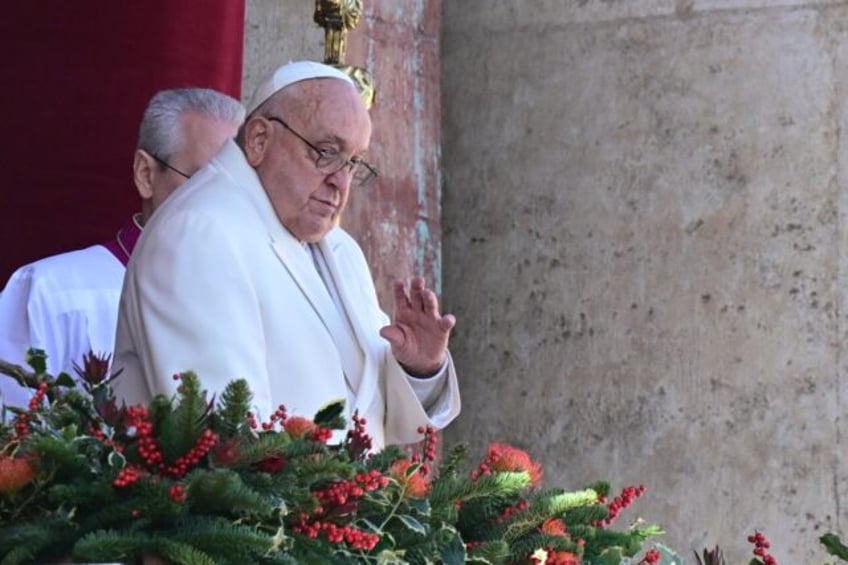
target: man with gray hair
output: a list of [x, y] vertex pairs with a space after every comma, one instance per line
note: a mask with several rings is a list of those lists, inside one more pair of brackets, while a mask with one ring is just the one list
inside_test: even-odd
[[349, 423], [356, 413], [366, 421], [373, 448], [420, 441], [424, 428], [443, 428], [459, 414], [460, 401], [456, 374], [447, 347], [455, 317], [440, 312], [437, 296], [420, 277], [394, 283], [394, 315], [390, 318], [381, 310], [365, 257], [356, 242], [337, 224], [350, 195], [378, 175], [365, 158], [371, 139], [371, 119], [350, 77], [333, 67], [301, 60], [280, 67], [258, 86], [249, 106], [250, 113], [235, 142], [229, 141], [152, 219], [129, 264], [119, 312], [114, 367], [124, 371], [115, 383], [115, 394], [129, 403], [147, 402], [156, 394], [172, 395], [180, 384], [171, 378], [174, 373], [195, 369], [209, 395], [221, 393], [231, 379], [246, 378], [260, 417], [269, 418], [281, 403], [293, 414], [310, 417], [327, 402], [342, 398]]
[[[162, 202], [213, 156], [226, 140], [234, 137], [244, 118], [245, 108], [234, 98], [210, 89], [186, 88], [161, 91], [152, 97], [143, 115], [133, 162], [133, 179], [141, 201], [141, 211], [117, 231], [114, 238], [101, 244], [45, 258], [19, 268], [11, 277], [0, 295], [0, 359], [23, 366], [27, 349], [33, 347], [46, 350], [48, 372], [55, 374], [64, 371], [74, 375], [73, 364], [81, 365], [83, 356], [89, 352], [112, 353], [118, 306], [126, 265], [145, 224]], [[0, 392], [3, 405], [25, 406], [31, 393], [9, 379], [0, 378]]]

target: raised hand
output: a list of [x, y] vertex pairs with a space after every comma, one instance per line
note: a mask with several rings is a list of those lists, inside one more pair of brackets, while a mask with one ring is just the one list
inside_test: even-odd
[[436, 373], [444, 363], [450, 333], [456, 322], [455, 318], [452, 314], [441, 315], [436, 294], [426, 287], [423, 277], [413, 277], [408, 293], [403, 281], [395, 281], [393, 286], [395, 301], [394, 313], [392, 323], [380, 329], [380, 335], [391, 344], [393, 354], [399, 363], [409, 372], [417, 376], [430, 376]]

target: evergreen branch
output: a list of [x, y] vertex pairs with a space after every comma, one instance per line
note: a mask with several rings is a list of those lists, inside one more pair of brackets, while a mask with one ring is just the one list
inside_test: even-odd
[[192, 372], [186, 372], [181, 375], [177, 398], [177, 404], [173, 411], [167, 411], [168, 417], [162, 422], [156, 422], [161, 426], [158, 430], [161, 443], [161, 448], [166, 461], [172, 462], [178, 457], [186, 453], [193, 448], [205, 424], [207, 414], [209, 409], [197, 375]]
[[22, 565], [33, 562], [36, 556], [37, 548], [30, 546], [20, 545], [7, 552], [0, 561], [0, 565]]
[[256, 528], [231, 522], [230, 520], [218, 517], [201, 517], [183, 521], [176, 532], [168, 539], [187, 544], [215, 558], [215, 562], [226, 561], [237, 563], [253, 563], [273, 549], [273, 536], [258, 531]]
[[261, 434], [249, 443], [242, 443], [239, 448], [238, 466], [243, 467], [248, 466], [274, 455], [281, 453], [285, 445], [292, 441], [287, 434], [277, 433], [271, 434], [266, 433]]
[[[37, 522], [10, 523], [0, 527], [0, 554], [3, 558], [3, 563], [21, 563], [15, 560], [23, 557], [26, 562], [39, 556], [45, 548], [61, 551], [69, 547], [75, 533], [67, 513], [56, 513], [49, 516], [42, 518]], [[22, 547], [27, 552], [21, 552]]]
[[115, 498], [115, 491], [113, 485], [107, 482], [92, 481], [87, 477], [81, 477], [80, 481], [56, 484], [48, 487], [46, 493], [48, 501], [52, 504], [59, 506], [71, 506], [96, 507], [112, 503]]
[[479, 477], [475, 482], [468, 478], [449, 478], [434, 482], [429, 498], [434, 509], [441, 509], [444, 505], [470, 501], [478, 499], [503, 500], [518, 493], [530, 485], [529, 473], [523, 472], [500, 472], [491, 475]]
[[569, 531], [572, 531], [574, 526], [579, 525], [586, 525], [590, 526], [594, 524], [598, 521], [607, 518], [608, 514], [608, 510], [605, 505], [597, 504], [593, 505], [569, 509], [565, 514], [565, 521], [569, 526]]
[[[630, 535], [631, 533], [608, 529], [596, 528], [592, 537], [594, 542], [593, 547], [599, 548], [619, 548], [625, 556], [631, 557], [640, 551], [642, 540], [637, 536]], [[601, 554], [596, 552], [587, 547], [586, 558], [597, 557]]]
[[188, 482], [189, 502], [192, 510], [202, 513], [211, 514], [219, 512], [228, 515], [262, 516], [267, 517], [273, 513], [274, 507], [268, 503], [267, 499], [246, 485], [240, 476], [233, 471], [220, 469], [212, 471], [199, 471], [189, 475]]
[[510, 549], [509, 544], [502, 540], [486, 541], [468, 552], [468, 562], [501, 563], [506, 562], [510, 555]]
[[537, 531], [528, 535], [515, 540], [509, 543], [509, 550], [513, 560], [520, 560], [525, 556], [530, 554], [537, 549], [541, 547], [547, 547], [557, 551], [566, 551], [575, 552], [579, 549], [576, 543], [560, 536], [550, 536]]
[[467, 459], [468, 453], [468, 446], [464, 444], [458, 444], [451, 449], [450, 452], [445, 455], [439, 469], [439, 476], [455, 476], [459, 471], [460, 465]]
[[100, 562], [117, 561], [131, 562], [142, 556], [150, 539], [148, 534], [141, 532], [119, 532], [112, 530], [99, 530], [88, 534], [81, 538], [73, 547], [72, 556], [76, 561], [87, 562]]
[[543, 500], [539, 503], [544, 504], [546, 513], [550, 515], [559, 515], [573, 509], [586, 507], [598, 503], [597, 493], [589, 488], [585, 490], [572, 492], [556, 491], [543, 495]]
[[406, 452], [398, 446], [386, 446], [385, 449], [377, 453], [370, 454], [370, 456], [365, 463], [368, 470], [372, 469], [383, 470], [389, 468], [391, 464], [400, 459], [404, 459], [408, 458]]
[[213, 413], [213, 429], [218, 433], [226, 437], [234, 435], [246, 425], [249, 410], [252, 397], [247, 381], [243, 379], [230, 381], [221, 395], [218, 405], [218, 409]]
[[213, 557], [198, 549], [188, 544], [174, 541], [170, 538], [162, 537], [155, 537], [149, 545], [149, 551], [163, 557], [167, 562], [179, 565], [220, 565]]
[[89, 506], [90, 511], [82, 514], [80, 525], [83, 531], [95, 531], [109, 529], [115, 529], [120, 525], [128, 523], [132, 520], [133, 511], [139, 512], [144, 511], [146, 516], [150, 515], [146, 508], [149, 502], [138, 496], [134, 496], [120, 500], [113, 498], [112, 502], [94, 506]]

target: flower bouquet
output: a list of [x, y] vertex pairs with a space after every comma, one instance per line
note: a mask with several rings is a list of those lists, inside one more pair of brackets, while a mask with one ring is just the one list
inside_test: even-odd
[[0, 430], [0, 564], [116, 561], [134, 564], [149, 556], [177, 564], [312, 563], [438, 563], [583, 564], [658, 563], [662, 558], [658, 549], [643, 550], [647, 539], [662, 533], [658, 527], [639, 523], [619, 531], [611, 527], [619, 512], [645, 491], [633, 486], [610, 498], [610, 485], [601, 482], [578, 491], [541, 488], [542, 468], [524, 452], [506, 445], [492, 444], [480, 465], [464, 469], [467, 451], [463, 445], [447, 451], [436, 466], [435, 432], [421, 428], [422, 442], [415, 450], [392, 447], [372, 454], [365, 421], [356, 414], [343, 442], [331, 443], [332, 431], [347, 429], [342, 402], [330, 403], [311, 419], [288, 414], [282, 405], [263, 422], [251, 410], [251, 393], [245, 381], [232, 381], [218, 398], [207, 399], [199, 378], [190, 372], [174, 376], [181, 381], [175, 397], [158, 396], [147, 406], [118, 406], [110, 390], [109, 359], [88, 355], [77, 380], [64, 373], [54, 377], [46, 373], [44, 352], [29, 350], [30, 370], [0, 362], [0, 372], [35, 390], [27, 408], [5, 408]]

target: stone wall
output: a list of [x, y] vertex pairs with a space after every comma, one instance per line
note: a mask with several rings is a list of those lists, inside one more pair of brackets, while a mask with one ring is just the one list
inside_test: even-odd
[[730, 563], [745, 563], [750, 556], [746, 536], [756, 528], [767, 533], [780, 564], [823, 563], [826, 557], [816, 538], [827, 530], [848, 531], [848, 514], [840, 499], [848, 493], [841, 418], [845, 408], [840, 392], [846, 373], [846, 291], [848, 248], [845, 150], [841, 141], [848, 114], [848, 3], [843, 1], [739, 0], [464, 0], [444, 2], [442, 19], [445, 302], [460, 318], [452, 349], [462, 375], [463, 415], [447, 432], [447, 441], [470, 440], [477, 454], [489, 440], [508, 440], [544, 462], [548, 483], [576, 488], [603, 477], [619, 487], [644, 483], [650, 491], [621, 520], [642, 516], [666, 527], [665, 541], [691, 560], [691, 550], [721, 544]]

